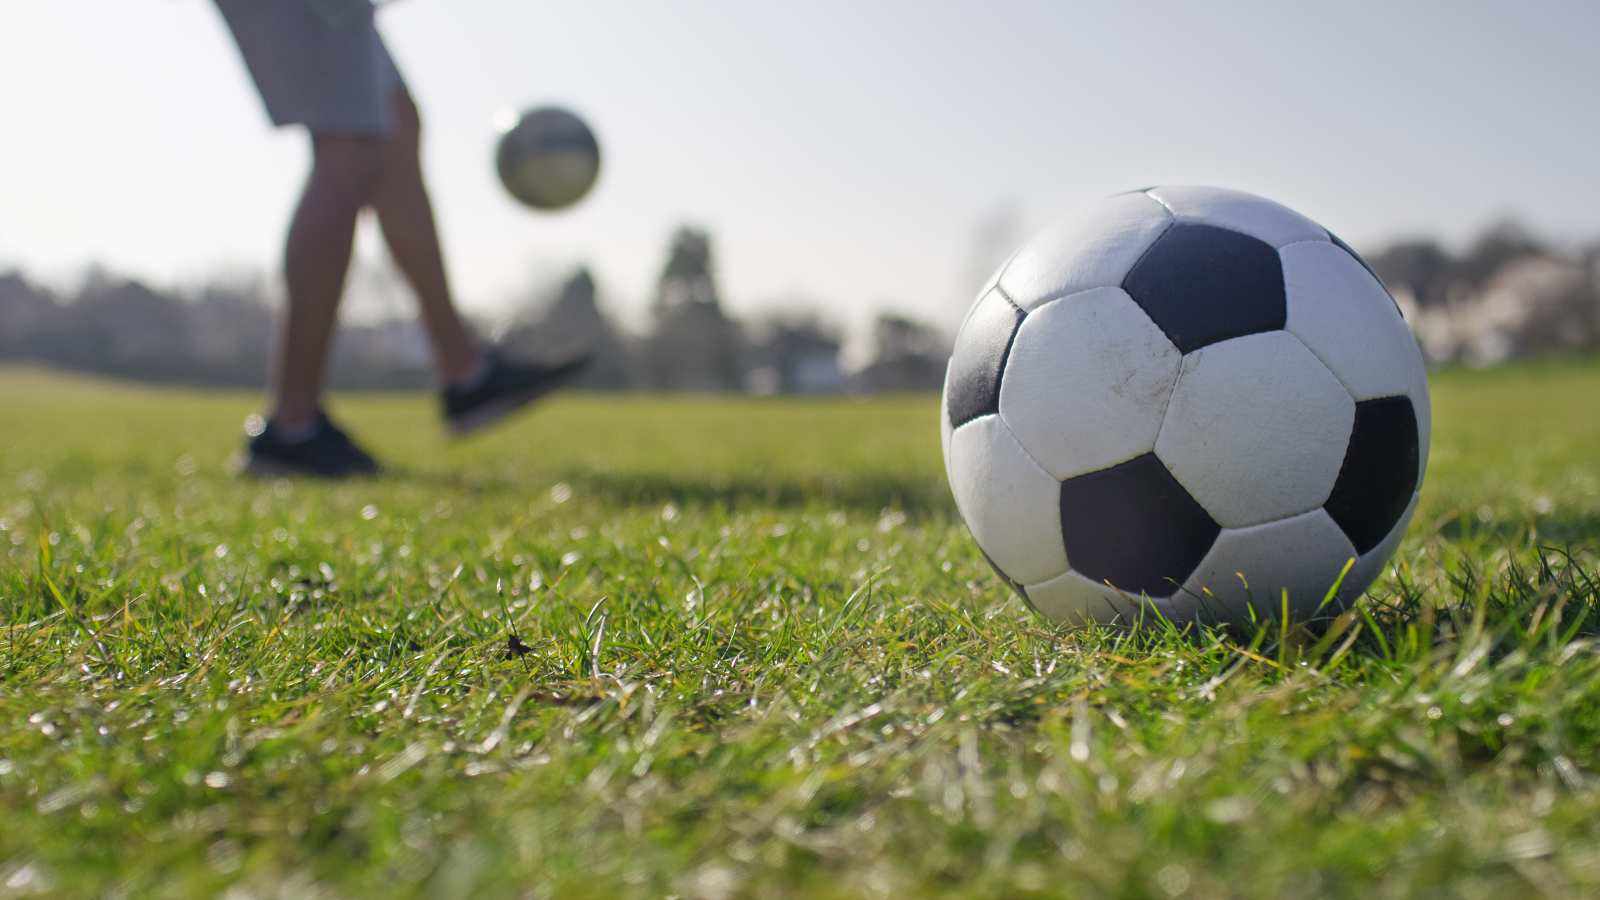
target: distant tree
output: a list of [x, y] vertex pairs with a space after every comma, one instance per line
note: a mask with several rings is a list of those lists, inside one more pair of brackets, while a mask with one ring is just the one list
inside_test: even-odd
[[1416, 305], [1408, 314], [1408, 322], [1429, 360], [1483, 365], [1558, 350], [1600, 347], [1600, 299], [1594, 253], [1565, 254], [1540, 241], [1516, 223], [1503, 222], [1488, 229], [1460, 256], [1452, 256], [1431, 241], [1402, 242], [1370, 257], [1374, 269], [1397, 296], [1407, 293]]
[[[1509, 262], [1523, 258], [1549, 256], [1550, 249], [1535, 239], [1521, 226], [1514, 222], [1506, 221], [1493, 226], [1477, 239], [1464, 255], [1453, 261], [1438, 279], [1447, 289], [1451, 284], [1464, 285], [1475, 291], [1480, 290]], [[1436, 302], [1440, 298], [1429, 298]]]
[[188, 308], [179, 298], [157, 292], [134, 280], [119, 281], [95, 272], [68, 310], [84, 340], [77, 349], [83, 355], [73, 361], [80, 367], [113, 375], [159, 381], [184, 381], [192, 368], [192, 343]]
[[899, 315], [886, 314], [878, 316], [874, 329], [876, 353], [874, 361], [852, 378], [852, 389], [861, 392], [879, 392], [937, 390], [941, 388], [950, 351], [942, 334], [933, 327]]
[[[92, 268], [75, 296], [62, 300], [30, 284], [19, 274], [0, 275], [0, 360], [26, 360], [132, 379], [209, 386], [262, 386], [269, 370], [271, 311], [264, 279], [212, 281], [191, 296], [159, 290]], [[336, 387], [393, 389], [425, 386], [431, 383], [428, 349], [420, 330], [412, 323], [379, 322], [341, 328], [330, 364], [330, 383]]]
[[410, 390], [437, 387], [431, 360], [431, 352], [425, 332], [419, 322], [407, 320], [388, 320], [359, 325], [343, 324], [334, 335], [334, 351], [330, 354], [327, 382], [330, 387], [345, 390]]
[[52, 294], [31, 284], [16, 271], [0, 275], [0, 359], [17, 360], [55, 361], [69, 353], [73, 339], [68, 314]]
[[1419, 304], [1428, 302], [1433, 285], [1452, 263], [1451, 257], [1434, 241], [1422, 240], [1397, 243], [1368, 259], [1369, 263], [1391, 292], [1407, 291]]
[[1525, 255], [1502, 266], [1485, 287], [1485, 303], [1514, 306], [1519, 314], [1510, 335], [1509, 356], [1528, 356], [1569, 347], [1594, 347], [1600, 338], [1600, 295], [1592, 270], [1576, 262], [1539, 255]]
[[1550, 250], [1516, 223], [1507, 221], [1491, 227], [1461, 256], [1453, 257], [1432, 240], [1398, 242], [1368, 259], [1373, 269], [1391, 290], [1409, 292], [1421, 308], [1435, 308], [1449, 303], [1452, 297], [1466, 297], [1480, 294], [1492, 278], [1508, 263], [1525, 257], [1550, 257]]
[[644, 357], [646, 385], [655, 389], [714, 392], [740, 389], [742, 380], [740, 328], [723, 313], [714, 278], [710, 238], [705, 231], [682, 226], [673, 236], [652, 309], [653, 332], [646, 342]]
[[594, 390], [626, 390], [634, 385], [632, 353], [627, 343], [598, 306], [594, 281], [587, 268], [581, 267], [561, 285], [553, 302], [546, 309], [528, 309], [504, 334], [498, 343], [508, 354], [521, 359], [551, 362], [561, 360], [580, 352], [590, 352], [593, 358], [576, 387]]
[[271, 348], [272, 314], [267, 298], [266, 283], [261, 279], [247, 279], [229, 282], [213, 282], [206, 284], [188, 305], [190, 352], [195, 365], [194, 378], [205, 383], [244, 386], [259, 386], [265, 382]]

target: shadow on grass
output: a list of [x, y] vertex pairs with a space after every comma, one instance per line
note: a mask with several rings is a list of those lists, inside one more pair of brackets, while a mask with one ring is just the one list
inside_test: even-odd
[[[1589, 553], [1580, 551], [1575, 542], [1556, 545], [1523, 529], [1503, 538], [1491, 530], [1473, 531], [1478, 550], [1462, 549], [1444, 566], [1445, 580], [1434, 586], [1420, 586], [1403, 576], [1389, 593], [1371, 593], [1356, 611], [1368, 628], [1355, 647], [1356, 655], [1388, 662], [1407, 657], [1418, 660], [1477, 634], [1490, 637], [1488, 656], [1497, 660], [1517, 650], [1560, 650], [1576, 640], [1600, 638], [1600, 573]], [[1581, 532], [1591, 538], [1594, 530]]]
[[1486, 522], [1479, 519], [1475, 509], [1458, 509], [1435, 519], [1433, 527], [1439, 537], [1451, 542], [1474, 541], [1517, 545], [1532, 540], [1548, 545], [1579, 545], [1600, 541], [1600, 512], [1578, 511], [1530, 515], [1523, 518], [1496, 518]]
[[945, 481], [880, 475], [806, 478], [745, 475], [721, 478], [687, 479], [663, 475], [583, 472], [570, 474], [568, 481], [574, 489], [613, 504], [651, 505], [669, 502], [681, 505], [702, 505], [736, 509], [748, 506], [800, 507], [818, 505], [876, 513], [883, 509], [897, 509], [911, 516], [954, 512], [954, 503]]
[[[955, 505], [945, 479], [905, 477], [884, 473], [831, 476], [761, 475], [747, 472], [725, 476], [686, 476], [666, 473], [597, 471], [592, 469], [574, 469], [560, 473], [558, 479], [571, 487], [574, 496], [612, 506], [651, 507], [670, 503], [687, 508], [714, 507], [732, 511], [753, 507], [800, 508], [818, 506], [876, 514], [885, 509], [897, 510], [911, 517], [956, 515]], [[529, 490], [528, 482], [484, 472], [453, 474], [415, 471], [394, 474], [411, 482], [480, 495]]]
[[1169, 622], [1157, 614], [1129, 632], [1137, 646], [1159, 647], [1161, 641], [1176, 638], [1199, 644], [1214, 639], [1251, 650], [1257, 659], [1278, 657], [1286, 642], [1291, 658], [1316, 645], [1324, 654], [1335, 646], [1330, 642], [1349, 635], [1349, 659], [1388, 664], [1425, 662], [1463, 640], [1490, 639], [1487, 655], [1493, 659], [1537, 646], [1558, 652], [1575, 640], [1600, 639], [1600, 563], [1595, 557], [1600, 517], [1589, 515], [1546, 515], [1519, 522], [1481, 522], [1473, 515], [1456, 515], [1435, 530], [1448, 539], [1438, 584], [1417, 584], [1405, 566], [1397, 580], [1376, 586], [1353, 605], [1330, 607], [1316, 617], [1283, 623], [1276, 612], [1251, 603], [1257, 614], [1250, 621], [1240, 621], [1222, 609], [1207, 611], [1205, 598], [1200, 598], [1202, 624]]

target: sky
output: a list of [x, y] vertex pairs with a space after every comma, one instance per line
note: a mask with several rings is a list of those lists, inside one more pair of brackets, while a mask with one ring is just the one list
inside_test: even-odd
[[[607, 305], [625, 320], [642, 322], [673, 229], [686, 222], [710, 230], [724, 301], [739, 316], [815, 307], [860, 338], [879, 309], [953, 326], [990, 268], [1030, 235], [1081, 203], [1117, 191], [1168, 183], [1216, 184], [1258, 193], [1300, 210], [1363, 250], [1422, 234], [1458, 246], [1491, 222], [1512, 216], [1551, 240], [1600, 237], [1598, 4], [1434, 2], [1049, 2], [629, 0], [398, 0], [379, 12], [379, 25], [424, 114], [424, 163], [457, 293], [465, 308], [487, 318], [582, 262], [593, 270]], [[224, 273], [275, 271], [285, 227], [310, 158], [303, 132], [271, 127], [229, 35], [209, 0], [0, 0], [0, 271], [14, 267], [53, 284], [69, 284], [91, 263], [162, 286], [185, 286]], [[551, 103], [568, 107], [587, 119], [602, 145], [603, 171], [593, 193], [574, 209], [550, 215], [521, 208], [502, 191], [493, 169], [496, 112]], [[377, 254], [376, 230], [364, 226], [359, 253]]]

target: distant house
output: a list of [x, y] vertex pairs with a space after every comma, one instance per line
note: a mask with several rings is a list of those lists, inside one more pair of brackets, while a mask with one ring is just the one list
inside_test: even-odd
[[757, 394], [789, 393], [810, 394], [838, 393], [844, 390], [846, 381], [839, 364], [841, 337], [837, 331], [810, 317], [791, 319], [772, 319], [747, 329], [747, 339], [750, 345], [748, 369], [745, 375], [745, 390]]
[[941, 390], [951, 349], [942, 334], [933, 327], [902, 316], [886, 314], [878, 317], [874, 330], [876, 353], [872, 362], [850, 379], [851, 392], [868, 393]]

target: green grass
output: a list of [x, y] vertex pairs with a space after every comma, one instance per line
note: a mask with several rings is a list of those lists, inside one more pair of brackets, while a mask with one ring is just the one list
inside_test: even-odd
[[994, 580], [958, 519], [944, 483], [931, 396], [826, 401], [565, 396], [492, 435], [449, 444], [424, 397], [338, 397], [337, 410], [397, 472], [384, 480], [333, 485], [239, 480], [229, 467], [254, 396], [149, 390], [18, 370], [0, 380], [0, 897], [800, 897], [1580, 897], [1600, 892], [1600, 663], [1595, 554], [1600, 518], [1600, 367], [1568, 363], [1436, 376], [1433, 461], [1413, 529], [1390, 571], [1327, 638], [1268, 625], [1255, 634], [1071, 631], [1038, 620]]

